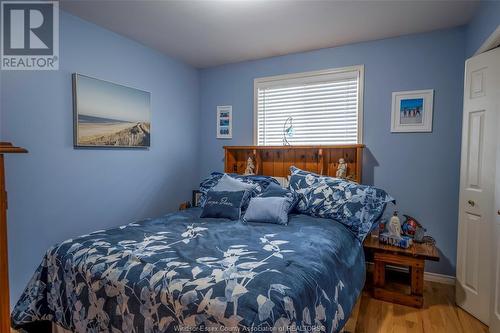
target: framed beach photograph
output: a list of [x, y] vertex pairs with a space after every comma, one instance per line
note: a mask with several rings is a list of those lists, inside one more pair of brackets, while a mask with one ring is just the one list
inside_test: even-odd
[[429, 90], [407, 91], [397, 92], [393, 92], [392, 97], [391, 132], [432, 132], [433, 106], [433, 100], [434, 90]]
[[232, 106], [228, 106], [217, 106], [217, 139], [232, 139]]
[[74, 130], [74, 148], [146, 148], [150, 147], [151, 123], [151, 108], [150, 104], [151, 94], [148, 92], [114, 83], [75, 73], [73, 77]]

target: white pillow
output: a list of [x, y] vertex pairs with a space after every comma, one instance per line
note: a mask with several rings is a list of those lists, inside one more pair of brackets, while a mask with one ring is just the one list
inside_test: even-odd
[[219, 181], [211, 190], [220, 192], [221, 191], [231, 192], [242, 191], [246, 191], [251, 192], [257, 185], [255, 184], [245, 183], [241, 181], [226, 174], [224, 174]]

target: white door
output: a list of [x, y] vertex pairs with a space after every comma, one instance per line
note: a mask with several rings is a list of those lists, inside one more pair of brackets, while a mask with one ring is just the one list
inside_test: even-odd
[[500, 49], [496, 49], [479, 55], [466, 61], [465, 76], [464, 103], [460, 182], [458, 244], [457, 255], [457, 272], [456, 301], [458, 305], [486, 324], [490, 324], [490, 311], [491, 293], [496, 288], [491, 284], [492, 278], [492, 272], [493, 249], [497, 244], [493, 242], [492, 233], [496, 210], [494, 202], [496, 165], [497, 135], [498, 129], [497, 125], [498, 85]]
[[495, 78], [496, 80], [494, 88], [492, 92], [497, 97], [494, 107], [498, 115], [497, 120], [497, 139], [496, 162], [496, 168], [494, 213], [492, 236], [492, 280], [491, 301], [490, 306], [491, 310], [490, 315], [490, 333], [500, 333], [500, 48], [497, 48], [492, 54], [496, 62], [495, 68], [496, 68]]

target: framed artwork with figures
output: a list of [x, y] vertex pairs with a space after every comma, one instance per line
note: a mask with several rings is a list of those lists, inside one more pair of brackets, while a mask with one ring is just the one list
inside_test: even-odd
[[405, 91], [397, 92], [393, 92], [392, 98], [391, 132], [432, 132], [433, 104], [433, 100], [434, 90]]

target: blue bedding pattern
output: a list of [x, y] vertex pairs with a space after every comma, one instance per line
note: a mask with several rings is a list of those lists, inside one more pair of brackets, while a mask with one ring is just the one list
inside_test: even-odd
[[221, 219], [199, 219], [200, 208], [169, 214], [159, 219], [150, 219], [68, 240], [49, 249], [14, 309], [12, 315], [13, 327], [20, 328], [35, 321], [48, 320], [74, 332], [165, 332], [217, 330], [222, 327], [236, 328], [240, 331], [265, 331], [275, 329], [286, 331], [302, 329], [336, 333], [343, 327], [363, 287], [365, 276], [364, 257], [361, 244], [347, 228], [338, 222], [302, 215], [291, 215], [288, 226], [264, 223], [245, 223]]
[[396, 201], [383, 190], [371, 186], [361, 185], [340, 179], [332, 178], [323, 178], [315, 185], [308, 190], [303, 197], [306, 204], [306, 209], [309, 215], [337, 220], [344, 224], [355, 233], [359, 240], [362, 242], [376, 225], [383, 213], [387, 204]]
[[347, 226], [357, 237], [362, 242], [378, 223], [388, 203], [395, 203], [395, 199], [381, 189], [371, 186], [363, 185], [343, 179], [322, 176], [302, 170], [292, 166], [291, 171], [290, 188], [299, 196], [300, 200], [297, 206], [297, 210], [301, 213], [313, 216], [336, 220]]

